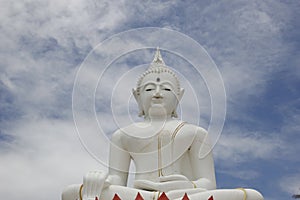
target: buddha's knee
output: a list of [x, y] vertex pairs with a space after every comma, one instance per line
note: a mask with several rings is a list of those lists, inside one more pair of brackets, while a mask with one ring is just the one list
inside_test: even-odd
[[251, 189], [246, 189], [247, 196], [247, 200], [262, 200], [264, 199], [261, 193], [255, 190]]
[[76, 184], [72, 185], [71, 185], [65, 188], [62, 193], [62, 200], [75, 200], [79, 199], [79, 195], [80, 185], [78, 184], [74, 185]]

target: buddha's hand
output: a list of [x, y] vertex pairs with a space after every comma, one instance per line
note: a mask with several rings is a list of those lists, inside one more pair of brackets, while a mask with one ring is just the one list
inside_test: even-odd
[[158, 190], [161, 191], [167, 192], [177, 190], [187, 189], [191, 189], [195, 187], [194, 186], [192, 182], [191, 181], [183, 180], [174, 180], [176, 181], [171, 181], [158, 183]]
[[135, 180], [134, 185], [135, 188], [139, 189], [150, 190], [161, 191], [166, 192], [174, 190], [189, 189], [194, 188], [194, 184], [190, 181], [189, 182], [188, 178], [182, 175], [171, 175], [167, 176], [159, 177], [159, 182], [155, 182], [147, 180]]
[[189, 181], [189, 180], [186, 176], [179, 174], [175, 174], [173, 175], [163, 176], [159, 177], [159, 182], [163, 182], [174, 181], [181, 181], [179, 180], [184, 181]]
[[160, 184], [159, 182], [158, 186], [159, 184], [159, 189], [160, 191], [164, 191], [166, 192], [174, 190], [187, 189], [194, 188], [194, 184], [185, 176], [180, 174], [172, 174], [174, 175], [163, 176], [159, 177]]
[[99, 199], [104, 183], [105, 180], [108, 174], [106, 172], [102, 171], [91, 171], [86, 174], [83, 179], [83, 185], [82, 196], [83, 200], [95, 200], [95, 196], [96, 197]]
[[108, 175], [108, 176], [105, 181], [104, 184], [103, 189], [109, 187], [111, 185], [119, 185], [123, 184], [120, 182], [122, 182], [120, 177], [116, 175]]

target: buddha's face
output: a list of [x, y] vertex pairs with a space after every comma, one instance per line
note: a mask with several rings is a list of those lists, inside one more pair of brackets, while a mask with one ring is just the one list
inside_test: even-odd
[[151, 73], [146, 75], [143, 79], [141, 83], [139, 95], [137, 98], [137, 100], [141, 110], [142, 108], [146, 118], [150, 115], [159, 115], [172, 116], [176, 109], [180, 98], [183, 92], [179, 88], [178, 82], [174, 76], [166, 72], [160, 73]]

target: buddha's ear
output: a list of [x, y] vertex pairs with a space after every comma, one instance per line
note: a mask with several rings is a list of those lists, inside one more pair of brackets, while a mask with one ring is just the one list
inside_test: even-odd
[[133, 94], [137, 102], [138, 102], [138, 97], [137, 90], [133, 88], [132, 91]]
[[179, 96], [178, 97], [178, 101], [180, 101], [181, 100], [184, 93], [184, 89], [182, 88], [180, 88]]

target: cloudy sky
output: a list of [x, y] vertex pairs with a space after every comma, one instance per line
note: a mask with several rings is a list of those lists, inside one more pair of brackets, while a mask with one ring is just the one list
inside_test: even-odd
[[[212, 119], [221, 121], [220, 126], [224, 125], [219, 138], [214, 128], [210, 131], [215, 143], [214, 150], [217, 184], [219, 188], [251, 187], [259, 190], [267, 200], [292, 199], [292, 195], [300, 192], [300, 172], [299, 168], [300, 138], [300, 66], [300, 2], [295, 0], [278, 1], [270, 0], [162, 1], [48, 0], [20, 0], [14, 1], [0, 0], [0, 175], [1, 179], [0, 192], [2, 199], [43, 199], [47, 200], [60, 199], [61, 192], [65, 186], [75, 183], [81, 183], [83, 175], [90, 170], [104, 169], [107, 156], [107, 139], [115, 129], [138, 119], [136, 105], [130, 91], [135, 85], [137, 77], [151, 61], [156, 46], [161, 46], [165, 62], [179, 72], [186, 93], [179, 111], [182, 119], [196, 123], [210, 130]], [[197, 46], [187, 45], [192, 41], [205, 49], [200, 50]], [[153, 31], [144, 27], [157, 27], [158, 32]], [[203, 73], [194, 73], [197, 67], [201, 68]], [[203, 63], [192, 60], [196, 55]], [[223, 111], [226, 107], [226, 116], [223, 122]], [[226, 105], [221, 100], [226, 97]]]

